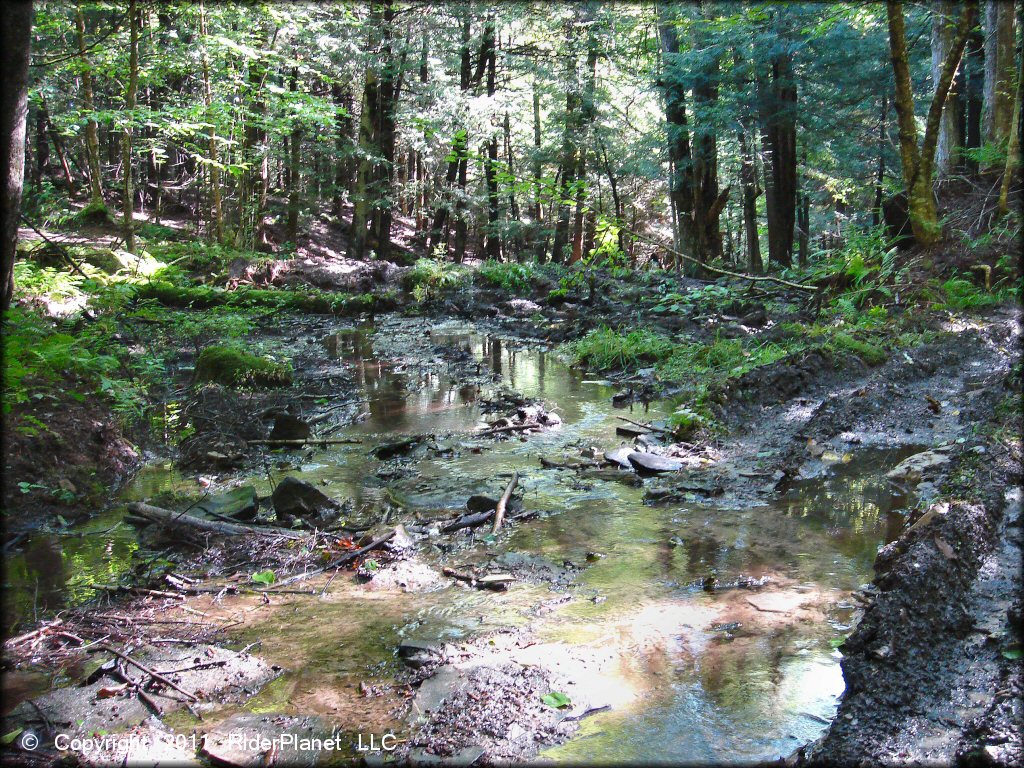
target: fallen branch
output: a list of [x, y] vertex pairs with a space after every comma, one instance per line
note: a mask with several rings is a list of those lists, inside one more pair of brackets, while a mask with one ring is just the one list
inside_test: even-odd
[[319, 438], [297, 439], [271, 439], [260, 439], [246, 440], [247, 444], [252, 445], [283, 446], [324, 445], [353, 444], [361, 444], [362, 440], [358, 438]]
[[492, 534], [497, 533], [500, 529], [504, 520], [507, 505], [518, 482], [519, 476], [517, 471], [514, 471], [512, 478], [506, 488], [495, 509], [494, 522], [492, 530]]
[[516, 432], [542, 428], [542, 425], [535, 423], [526, 423], [528, 424], [515, 425], [500, 427], [495, 427], [474, 433], [474, 436], [489, 436], [498, 434]]
[[[366, 553], [381, 546], [391, 540], [395, 535], [395, 531], [393, 530], [363, 547], [345, 554], [324, 566], [292, 576], [280, 582], [274, 586], [279, 587], [317, 575], [331, 569], [338, 569]], [[280, 591], [278, 588], [272, 591]]]
[[98, 591], [102, 591], [114, 593], [123, 593], [136, 594], [162, 598], [185, 599], [180, 593], [155, 590], [139, 587], [119, 585], [111, 585], [92, 583], [88, 588]]
[[489, 574], [478, 578], [470, 574], [463, 573], [449, 567], [444, 567], [441, 572], [447, 576], [469, 584], [473, 587], [480, 589], [488, 589], [496, 591], [503, 591], [508, 588], [508, 584], [514, 581], [514, 577], [506, 574]]
[[702, 262], [696, 258], [682, 253], [672, 248], [630, 230], [625, 230], [633, 237], [668, 253], [700, 266], [703, 270], [720, 275], [732, 277], [753, 282], [771, 282], [805, 291], [818, 292], [818, 287], [790, 281], [767, 275], [753, 275], [735, 272], [711, 266]]
[[206, 520], [198, 517], [182, 514], [143, 503], [135, 502], [129, 504], [127, 508], [129, 513], [163, 524], [174, 526], [186, 526], [190, 528], [213, 533], [234, 535], [245, 534], [275, 535], [297, 540], [304, 537], [286, 529], [257, 526], [249, 526], [226, 522]]
[[665, 434], [671, 434], [671, 430], [655, 426], [649, 423], [641, 423], [622, 416], [616, 416], [616, 418], [623, 421], [638, 427], [646, 429], [656, 433]]
[[104, 644], [97, 647], [97, 650], [108, 652], [139, 669], [153, 679], [177, 691], [193, 701], [197, 701], [200, 699], [193, 694], [183, 689], [172, 681], [144, 665], [133, 658], [115, 649], [108, 645]]

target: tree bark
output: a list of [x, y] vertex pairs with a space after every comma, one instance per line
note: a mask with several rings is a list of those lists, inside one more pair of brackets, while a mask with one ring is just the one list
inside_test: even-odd
[[985, 66], [984, 87], [984, 138], [986, 142], [1003, 143], [1009, 138], [1013, 117], [1015, 53], [1015, 3], [998, 0], [988, 0], [986, 7]]
[[348, 145], [352, 141], [353, 113], [353, 102], [351, 90], [338, 80], [332, 84], [332, 97], [335, 108], [335, 169], [332, 214], [340, 218], [343, 208], [345, 193], [352, 191], [352, 172], [351, 153]]
[[[289, 155], [287, 171], [288, 204], [286, 232], [286, 239], [294, 245], [298, 240], [298, 226], [300, 202], [301, 172], [301, 146], [302, 128], [298, 116], [293, 116], [289, 142]], [[289, 87], [290, 91], [293, 95], [298, 93], [298, 66], [292, 66]]]
[[2, 225], [2, 252], [0, 256], [0, 311], [6, 311], [11, 304], [14, 286], [13, 276], [24, 175], [28, 84], [32, 26], [34, 11], [32, 2], [7, 3], [4, 23], [0, 27], [0, 68], [4, 73], [0, 80], [0, 158], [5, 170], [4, 190], [0, 194], [0, 221]]
[[[126, 251], [135, 253], [135, 240], [133, 215], [134, 209], [134, 200], [132, 146], [134, 117], [130, 114], [126, 117], [121, 140], [121, 156], [123, 179], [123, 195], [122, 208]], [[139, 13], [136, 0], [129, 0], [129, 78], [125, 98], [125, 110], [130, 113], [134, 111], [136, 104], [139, 72], [138, 62]]]
[[1002, 178], [998, 203], [998, 214], [1001, 218], [1009, 212], [1009, 194], [1011, 183], [1015, 180], [1020, 183], [1018, 171], [1021, 166], [1021, 145], [1020, 141], [1021, 127], [1021, 112], [1024, 107], [1024, 73], [1018, 71], [1012, 119], [1008, 137], [1007, 156]]
[[[965, 79], [962, 69], [959, 65], [955, 72], [942, 114], [937, 144], [935, 166], [937, 178], [945, 178], [962, 166], [960, 152], [964, 145], [963, 127], [964, 119], [964, 96], [963, 91]], [[931, 38], [931, 75], [933, 84], [939, 82], [944, 64], [949, 55], [956, 28], [954, 17], [957, 3], [950, 0], [942, 0], [933, 7]]]
[[[966, 92], [965, 149], [979, 149], [983, 143], [982, 124], [984, 101], [985, 55], [985, 42], [981, 30], [973, 27], [968, 36], [964, 59], [964, 67], [967, 75]], [[977, 158], [968, 157], [965, 164], [968, 173], [976, 173], [980, 170]]]
[[797, 176], [796, 121], [797, 92], [792, 64], [792, 54], [787, 50], [772, 56], [770, 77], [760, 79], [761, 92], [759, 100], [764, 146], [769, 162], [765, 175], [765, 186], [768, 232], [769, 262], [788, 268], [792, 263], [796, 210]]
[[976, 7], [975, 3], [968, 3], [961, 12], [953, 42], [936, 86], [927, 116], [924, 141], [919, 148], [907, 51], [902, 3], [895, 0], [889, 0], [887, 7], [890, 49], [896, 89], [894, 106], [897, 112], [902, 170], [914, 238], [921, 245], [932, 245], [942, 237], [932, 184], [936, 151], [943, 108], [972, 27]]
[[739, 143], [741, 155], [741, 166], [740, 173], [742, 192], [744, 234], [746, 243], [746, 257], [747, 271], [756, 275], [761, 274], [763, 270], [757, 222], [756, 199], [760, 192], [758, 188], [754, 143], [757, 135], [747, 126], [743, 126], [739, 133]]
[[[496, 177], [498, 157], [498, 137], [493, 125], [491, 135], [487, 142], [484, 171], [487, 194], [487, 217], [488, 223], [485, 239], [484, 250], [486, 258], [500, 261], [502, 242], [499, 227], [499, 213], [498, 186]], [[492, 103], [496, 92], [496, 39], [494, 18], [491, 12], [485, 22], [482, 49], [482, 54], [486, 60], [487, 81], [486, 92]]]
[[89, 207], [99, 210], [105, 207], [103, 195], [98, 132], [98, 124], [93, 115], [95, 108], [92, 78], [92, 66], [86, 51], [84, 17], [80, 2], [76, 4], [76, 26], [79, 54], [82, 61], [82, 94], [84, 110], [89, 114], [85, 127], [85, 139], [90, 188], [90, 198]]

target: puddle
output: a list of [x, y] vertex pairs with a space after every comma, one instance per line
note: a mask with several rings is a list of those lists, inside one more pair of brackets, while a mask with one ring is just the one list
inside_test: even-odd
[[[490, 550], [530, 553], [567, 566], [578, 588], [565, 592], [575, 598], [538, 617], [537, 604], [559, 596], [545, 586], [521, 584], [499, 595], [451, 587], [423, 594], [375, 593], [341, 581], [324, 600], [286, 599], [239, 636], [247, 642], [262, 639], [261, 656], [290, 670], [247, 709], [334, 717], [342, 729], [390, 725], [372, 702], [352, 705], [360, 682], [389, 679], [399, 667], [393, 651], [401, 638], [460, 639], [491, 629], [531, 625], [543, 641], [613, 646], [620, 654], [618, 682], [632, 693], [621, 707], [586, 718], [577, 737], [541, 756], [563, 762], [685, 762], [772, 759], [818, 737], [833, 714], [844, 684], [834, 646], [849, 630], [848, 593], [870, 579], [876, 550], [899, 533], [901, 502], [883, 475], [900, 457], [866, 451], [825, 479], [802, 482], [773, 504], [730, 508], [689, 503], [645, 507], [642, 489], [598, 480], [580, 482], [572, 473], [541, 469], [538, 457], [577, 456], [582, 447], [614, 448], [619, 415], [631, 415], [611, 405], [612, 385], [586, 378], [549, 352], [510, 343], [450, 323], [429, 331], [438, 355], [451, 360], [453, 347], [496, 382], [543, 400], [563, 418], [563, 428], [470, 450], [467, 434], [483, 423], [478, 400], [480, 388], [393, 352], [378, 355], [369, 329], [342, 329], [324, 342], [329, 354], [349, 364], [363, 401], [364, 419], [331, 435], [360, 438], [364, 442], [315, 449], [299, 472], [337, 499], [352, 498], [357, 507], [379, 503], [386, 491], [417, 509], [457, 509], [474, 493], [500, 494], [512, 470], [520, 471], [525, 506], [546, 514], [517, 527]], [[8, 558], [5, 624], [89, 598], [91, 582], [113, 583], [131, 566], [136, 542], [130, 526], [74, 538], [38, 534], [24, 552]], [[388, 464], [409, 471], [380, 477], [381, 464], [369, 449], [396, 434], [435, 434], [440, 449]], [[168, 469], [150, 467], [125, 489], [123, 500], [144, 498], [164, 489], [197, 493], [196, 481]], [[740, 589], [709, 591], [703, 585], [767, 576], [773, 587], [763, 593]], [[124, 509], [116, 506], [78, 531], [99, 532], [116, 525]], [[632, 418], [663, 418], [666, 407], [654, 403], [648, 412], [637, 405]], [[271, 490], [266, 476], [245, 477], [264, 495]]]

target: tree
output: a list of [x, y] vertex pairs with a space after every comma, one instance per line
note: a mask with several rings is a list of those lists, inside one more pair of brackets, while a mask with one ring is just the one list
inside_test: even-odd
[[[965, 78], [959, 65], [954, 73], [941, 117], [936, 151], [935, 172], [937, 178], [944, 178], [953, 172], [959, 163], [959, 155], [964, 145], [964, 107], [962, 90]], [[944, 64], [949, 56], [955, 32], [954, 15], [956, 3], [951, 0], [940, 0], [933, 9], [931, 34], [931, 73], [933, 84], [940, 80]]]
[[1013, 86], [1015, 55], [1014, 47], [1015, 37], [1015, 2], [1003, 0], [986, 0], [985, 51], [983, 135], [986, 142], [1003, 143], [1009, 138], [1013, 113]]
[[922, 245], [930, 245], [938, 241], [942, 235], [934, 192], [932, 188], [935, 157], [942, 110], [956, 70], [959, 65], [974, 21], [976, 6], [973, 2], [965, 5], [961, 13], [954, 37], [933, 94], [926, 119], [923, 143], [919, 147], [905, 31], [905, 23], [902, 3], [895, 0], [889, 0], [887, 7], [890, 49], [895, 81], [895, 105], [899, 127], [899, 140], [904, 186], [907, 196], [910, 221], [915, 240]]
[[133, 167], [132, 156], [133, 112], [136, 106], [139, 72], [138, 61], [139, 15], [136, 0], [130, 0], [128, 9], [130, 36], [129, 61], [129, 77], [125, 97], [125, 112], [121, 143], [121, 156], [123, 180], [123, 223], [125, 232], [126, 248], [129, 252], [135, 252]]
[[5, 170], [5, 179], [0, 198], [0, 221], [2, 225], [2, 252], [0, 256], [0, 311], [6, 311], [11, 304], [14, 286], [13, 267], [16, 253], [24, 174], [26, 125], [28, 106], [28, 90], [33, 6], [31, 2], [7, 3], [5, 21], [0, 27], [0, 66], [5, 74], [0, 79], [0, 158]]
[[103, 195], [98, 127], [94, 114], [95, 110], [94, 93], [92, 74], [92, 65], [87, 52], [85, 37], [86, 30], [84, 17], [80, 0], [76, 5], [76, 26], [78, 47], [81, 60], [81, 72], [83, 107], [87, 114], [87, 121], [85, 127], [85, 137], [87, 161], [89, 172], [90, 198], [89, 208], [97, 212], [105, 212], [105, 205]]

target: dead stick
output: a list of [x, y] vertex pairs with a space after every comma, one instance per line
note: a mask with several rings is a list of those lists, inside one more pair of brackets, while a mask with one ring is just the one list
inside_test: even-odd
[[650, 430], [657, 433], [668, 434], [669, 430], [659, 427], [654, 426], [649, 423], [641, 423], [622, 416], [616, 416], [616, 418], [635, 426]]
[[395, 535], [395, 531], [392, 531], [387, 534], [371, 542], [367, 545], [357, 550], [345, 554], [325, 566], [301, 573], [281, 581], [277, 586], [282, 586], [314, 576], [331, 569], [339, 569], [344, 565], [351, 561], [368, 552], [381, 546], [392, 539]]
[[108, 592], [121, 592], [166, 598], [181, 599], [185, 597], [179, 593], [155, 590], [138, 587], [97, 584], [94, 583], [89, 585], [89, 589]]
[[511, 479], [496, 507], [494, 523], [492, 530], [492, 534], [496, 534], [500, 529], [504, 519], [506, 507], [518, 482], [518, 472], [514, 471]]
[[120, 652], [108, 645], [104, 645], [98, 646], [98, 650], [106, 651], [139, 669], [153, 679], [177, 691], [188, 698], [198, 702], [199, 698], [193, 694], [183, 689], [165, 677], [147, 667], [126, 654]]
[[251, 445], [284, 446], [323, 445], [350, 444], [361, 444], [363, 440], [356, 438], [312, 438], [308, 439], [257, 439], [245, 441]]

